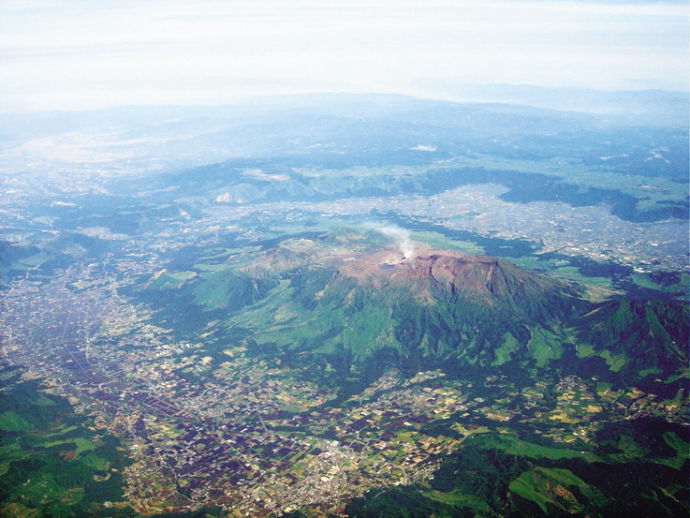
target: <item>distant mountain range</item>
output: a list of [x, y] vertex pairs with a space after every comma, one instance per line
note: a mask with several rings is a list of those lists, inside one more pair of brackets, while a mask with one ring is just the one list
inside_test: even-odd
[[455, 84], [449, 81], [439, 87], [437, 80], [419, 80], [419, 85], [432, 90], [437, 96], [458, 101], [496, 102], [575, 112], [594, 113], [621, 117], [632, 123], [658, 125], [678, 124], [687, 126], [688, 122], [687, 108], [689, 97], [688, 92], [653, 89], [618, 90], [598, 90], [570, 87], [550, 88], [527, 85], [494, 84], [482, 85]]

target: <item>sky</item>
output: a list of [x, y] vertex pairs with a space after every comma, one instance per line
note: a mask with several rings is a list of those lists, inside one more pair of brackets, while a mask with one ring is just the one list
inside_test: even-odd
[[97, 108], [127, 104], [229, 104], [249, 96], [317, 92], [385, 92], [434, 97], [434, 85], [463, 84], [527, 84], [550, 87], [565, 86], [601, 89], [655, 89], [688, 90], [688, 1], [647, 2], [643, 1], [473, 0], [354, 0], [345, 2], [306, 0], [162, 0], [0, 0], [0, 111]]

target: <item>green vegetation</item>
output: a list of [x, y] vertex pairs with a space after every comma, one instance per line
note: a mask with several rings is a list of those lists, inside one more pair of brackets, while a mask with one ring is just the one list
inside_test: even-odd
[[577, 344], [576, 349], [576, 353], [578, 358], [587, 358], [597, 355], [596, 351], [593, 345], [587, 344]]
[[67, 439], [55, 441], [47, 442], [42, 446], [46, 448], [51, 448], [57, 446], [63, 446], [68, 445], [72, 447], [73, 446], [74, 453], [74, 457], [78, 458], [82, 453], [94, 450], [98, 447], [98, 445], [81, 437], [77, 437], [73, 439]]
[[496, 349], [495, 354], [496, 359], [492, 363], [493, 366], [499, 366], [509, 362], [512, 358], [512, 354], [518, 350], [520, 345], [518, 341], [509, 333], [505, 333], [504, 338], [500, 346]]
[[[78, 166], [38, 167], [8, 179], [2, 210], [6, 235], [0, 243], [2, 359], [18, 369], [0, 368], [0, 517], [90, 517], [163, 516], [274, 516], [290, 508], [292, 518], [340, 513], [355, 517], [450, 518], [571, 516], [577, 518], [689, 516], [688, 285], [683, 238], [688, 215], [687, 128], [655, 121], [653, 130], [622, 119], [500, 105], [463, 105], [388, 97], [339, 97], [319, 96], [324, 107], [304, 113], [304, 98], [274, 117], [271, 108], [151, 109], [133, 133], [118, 125], [138, 111], [78, 115], [78, 127], [115, 115], [84, 134], [125, 136], [127, 162], [107, 159], [98, 169], [149, 171], [135, 175], [89, 174], [88, 160]], [[184, 172], [169, 153], [185, 155], [185, 163], [221, 156], [226, 145], [237, 157]], [[398, 251], [406, 237], [439, 252], [404, 259]], [[30, 121], [12, 118], [11, 125], [27, 135], [7, 135], [12, 146], [31, 141]], [[25, 153], [15, 153], [7, 170], [24, 171]], [[164, 138], [138, 139], [142, 129]], [[174, 139], [175, 128], [184, 128], [189, 137]], [[57, 126], [73, 125], [60, 113]], [[49, 129], [52, 116], [36, 120]], [[385, 225], [402, 227], [386, 236]], [[137, 454], [129, 466], [128, 447]]]
[[486, 250], [474, 242], [449, 238], [438, 232], [428, 231], [415, 231], [410, 234], [411, 239], [425, 244], [432, 248], [439, 249], [449, 249], [458, 250], [475, 255], [484, 255]]
[[[5, 386], [0, 399], [0, 418], [3, 433], [0, 439], [0, 499], [3, 503], [0, 508], [0, 516], [42, 516], [65, 517], [74, 516], [97, 517], [113, 515], [103, 504], [107, 501], [116, 502], [122, 499], [122, 470], [126, 461], [118, 449], [119, 443], [111, 436], [102, 436], [86, 428], [84, 420], [74, 414], [65, 399], [41, 393], [39, 385], [34, 382], [16, 382]], [[133, 516], [133, 511], [127, 507], [118, 510], [118, 516]]]
[[456, 490], [448, 492], [444, 492], [436, 490], [432, 490], [428, 491], [422, 491], [421, 495], [433, 500], [452, 507], [459, 508], [468, 507], [474, 510], [475, 512], [486, 513], [490, 513], [490, 507], [487, 502], [484, 501], [475, 495], [462, 493]]
[[[685, 354], [677, 344], [687, 331], [684, 308], [671, 302], [630, 300], [623, 297], [596, 302], [577, 286], [519, 269], [507, 261], [441, 255], [405, 264], [381, 249], [382, 235], [343, 230], [270, 241], [262, 247], [209, 249], [201, 261], [194, 255], [149, 279], [140, 292], [179, 338], [180, 346], [164, 347], [160, 360], [146, 359], [176, 378], [176, 387], [195, 387], [180, 397], [215, 397], [203, 388], [209, 380], [232, 387], [227, 399], [271, 410], [261, 416], [252, 415], [241, 426], [257, 426], [254, 431], [309, 442], [312, 448], [275, 445], [266, 451], [260, 442], [215, 450], [213, 456], [232, 455], [238, 474], [261, 458], [260, 468], [301, 478], [316, 460], [311, 452], [322, 438], [362, 449], [340, 467], [354, 466], [363, 483], [379, 482], [381, 461], [390, 467], [386, 475], [395, 481], [416, 480], [409, 475], [431, 462], [442, 462], [434, 477], [420, 485], [378, 491], [353, 502], [347, 512], [354, 516], [540, 516], [560, 513], [605, 516], [609, 509], [623, 509], [629, 496], [612, 491], [603, 478], [621, 481], [614, 469], [648, 471], [653, 475], [645, 493], [654, 504], [680, 509], [684, 494], [674, 481], [687, 470], [687, 445], [675, 429], [660, 428], [653, 440], [612, 420], [639, 407], [654, 416], [677, 411], [685, 400], [681, 377], [664, 367]], [[11, 506], [5, 512], [95, 516], [104, 511], [103, 501], [120, 502], [123, 460], [108, 437], [90, 430], [59, 399], [34, 389], [27, 397], [50, 421], [41, 421], [18, 406], [0, 407], [0, 430], [15, 438], [0, 445], [0, 488]], [[185, 438], [184, 425], [150, 415], [142, 426], [163, 462], [172, 466], [179, 458], [196, 459], [215, 446], [201, 433]], [[190, 491], [187, 479], [176, 488], [160, 473], [149, 487], [156, 495], [150, 507], [160, 511], [176, 496]], [[417, 234], [442, 246], [470, 249], [469, 244], [429, 233]], [[630, 373], [654, 387], [642, 390], [621, 381]], [[543, 263], [572, 275], [576, 273], [566, 261], [551, 259]], [[644, 356], [660, 338], [667, 347], [656, 358]], [[282, 476], [270, 483], [292, 485], [291, 478]], [[648, 393], [666, 381], [658, 399]], [[168, 449], [176, 443], [187, 445], [194, 440], [194, 448]], [[116, 513], [132, 513], [121, 503]], [[170, 388], [169, 401], [180, 394]], [[171, 343], [167, 333], [158, 343]]]
[[688, 306], [679, 302], [659, 300], [633, 300], [619, 299], [603, 303], [585, 317], [578, 339], [581, 343], [593, 344], [599, 355], [604, 359], [611, 370], [639, 377], [641, 372], [649, 372], [649, 369], [657, 369], [664, 373], [671, 373], [677, 371], [679, 365], [686, 365], [688, 360], [688, 350], [680, 344], [687, 344], [690, 337], [688, 322], [690, 318]]
[[0, 416], [0, 430], [7, 432], [19, 432], [26, 431], [32, 428], [32, 424], [14, 411], [4, 411]]
[[595, 453], [545, 446], [519, 439], [514, 434], [483, 434], [472, 437], [473, 444], [486, 449], [494, 449], [502, 451], [510, 455], [515, 455], [538, 459], [542, 458], [554, 460], [571, 459], [582, 459], [588, 462], [596, 462], [602, 460]]
[[687, 297], [690, 286], [690, 275], [684, 271], [679, 273], [634, 273], [631, 277], [632, 281], [639, 286], [648, 289], [667, 293], [680, 294]]
[[595, 286], [609, 290], [613, 289], [613, 284], [611, 279], [607, 277], [595, 277], [583, 275], [578, 267], [571, 266], [562, 266], [549, 270], [549, 273], [555, 276], [576, 282]]
[[509, 486], [510, 491], [537, 504], [544, 514], [550, 515], [554, 509], [572, 514], [578, 513], [584, 510], [585, 506], [568, 487], [576, 488], [583, 497], [585, 502], [598, 507], [606, 502], [604, 495], [597, 489], [591, 487], [568, 469], [537, 467], [529, 471], [523, 473], [516, 479], [511, 482]]
[[186, 282], [197, 276], [196, 272], [190, 271], [175, 272], [161, 271], [150, 284], [150, 289], [176, 289]]
[[690, 459], [690, 444], [681, 438], [674, 432], [665, 432], [662, 437], [665, 443], [675, 450], [676, 456], [669, 458], [659, 458], [655, 459], [655, 462], [669, 466], [679, 471]]
[[237, 273], [232, 269], [223, 269], [209, 273], [203, 273], [202, 281], [193, 288], [193, 294], [195, 302], [207, 310], [219, 309], [223, 308], [231, 310], [240, 308], [262, 298], [276, 284], [270, 280], [254, 278]]
[[[457, 453], [446, 458], [427, 487], [411, 486], [375, 492], [348, 508], [356, 516], [387, 516], [383, 510], [391, 509], [398, 516], [431, 516], [429, 499], [440, 506], [432, 512], [439, 516], [553, 516], [568, 515], [600, 517], [622, 515], [638, 517], [655, 516], [673, 517], [686, 514], [688, 509], [687, 485], [668, 482], [679, 479], [673, 473], [679, 466], [687, 473], [687, 443], [676, 434], [679, 428], [661, 420], [643, 420], [605, 425], [598, 436], [602, 446], [591, 444], [592, 452], [549, 447], [522, 440], [512, 433], [483, 433], [467, 439]], [[675, 456], [656, 456], [669, 447], [683, 455], [683, 463], [678, 463]], [[621, 454], [610, 455], [609, 439], [613, 439]], [[654, 436], [647, 449], [641, 448], [639, 441]]]
[[584, 163], [580, 160], [569, 157], [554, 157], [544, 160], [521, 160], [514, 157], [506, 158], [494, 156], [481, 155], [474, 159], [463, 157], [462, 166], [481, 166], [488, 170], [503, 171], [507, 170], [528, 173], [538, 173], [551, 176], [563, 183], [584, 189], [603, 189], [615, 191], [637, 198], [636, 211], [647, 212], [662, 209], [669, 203], [683, 203], [686, 193], [672, 178], [661, 176], [645, 176], [632, 174], [628, 171], [624, 176], [614, 171], [604, 162], [597, 166]]
[[563, 348], [559, 339], [554, 333], [546, 329], [537, 327], [530, 327], [531, 337], [527, 345], [528, 349], [535, 360], [538, 367], [545, 367], [550, 360], [559, 359], [563, 353]]
[[626, 362], [626, 355], [623, 353], [616, 354], [606, 350], [603, 351], [601, 351], [600, 355], [604, 360], [609, 368], [614, 372], [620, 372]]

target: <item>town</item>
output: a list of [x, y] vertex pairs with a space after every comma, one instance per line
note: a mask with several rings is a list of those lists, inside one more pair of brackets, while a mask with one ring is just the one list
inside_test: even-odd
[[253, 516], [308, 508], [319, 514], [342, 512], [344, 504], [371, 488], [422, 483], [432, 478], [443, 456], [461, 449], [467, 437], [491, 431], [508, 434], [517, 429], [524, 440], [535, 437], [578, 450], [590, 450], [601, 422], [650, 415], [662, 416], [670, 422], [683, 422], [683, 393], [670, 401], [634, 387], [627, 392], [593, 378], [547, 378], [520, 388], [502, 373], [474, 381], [448, 378], [442, 371], [423, 371], [408, 379], [393, 368], [360, 393], [338, 402], [336, 391], [309, 381], [301, 374], [252, 358], [244, 344], [229, 344], [213, 353], [202, 343], [177, 342], [172, 331], [152, 323], [152, 311], [118, 293], [128, 282], [103, 274], [96, 267], [71, 267], [42, 286], [26, 278], [10, 284], [11, 304], [0, 319], [6, 363], [26, 368], [24, 378], [42, 378], [46, 392], [67, 397], [80, 414], [92, 418], [93, 428], [121, 436], [134, 462], [125, 469], [126, 499], [141, 514], [189, 511], [205, 506], [223, 507], [237, 516]]

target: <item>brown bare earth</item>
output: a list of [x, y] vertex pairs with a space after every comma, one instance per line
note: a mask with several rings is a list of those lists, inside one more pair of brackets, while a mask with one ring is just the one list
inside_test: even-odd
[[538, 292], [567, 284], [521, 270], [508, 261], [486, 256], [476, 256], [457, 251], [420, 248], [408, 259], [395, 249], [389, 249], [376, 253], [346, 260], [339, 266], [339, 271], [342, 275], [357, 279], [359, 283], [377, 288], [387, 285], [403, 284], [409, 287], [416, 284], [420, 295], [425, 295], [430, 288], [443, 288], [455, 293], [460, 293], [478, 298], [490, 304], [497, 298], [519, 291]]

